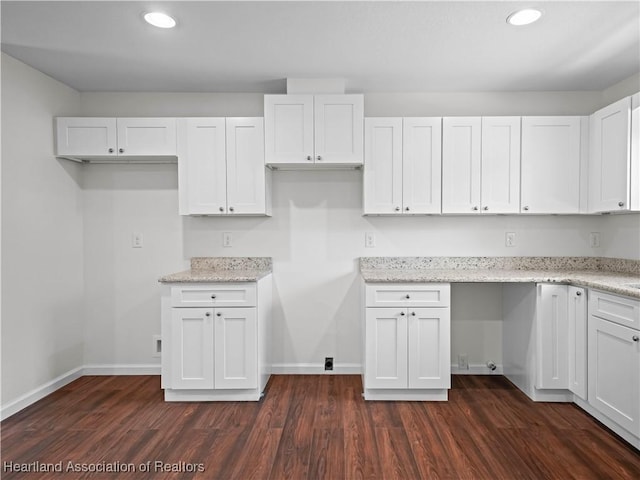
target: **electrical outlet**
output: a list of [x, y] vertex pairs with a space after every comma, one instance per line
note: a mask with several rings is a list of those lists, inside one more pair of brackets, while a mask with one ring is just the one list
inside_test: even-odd
[[376, 241], [375, 234], [371, 232], [366, 232], [365, 235], [365, 247], [368, 248], [372, 248], [376, 246]]
[[152, 353], [151, 357], [160, 357], [162, 352], [162, 342], [161, 335], [153, 335], [152, 338], [153, 342]]
[[325, 357], [324, 370], [327, 371], [332, 371], [333, 369], [333, 357]]
[[468, 359], [468, 355], [466, 354], [459, 354], [458, 357], [458, 368], [461, 370], [468, 370], [469, 368]]
[[141, 233], [133, 233], [132, 236], [132, 248], [142, 248], [143, 246], [143, 234]]
[[508, 247], [515, 247], [516, 245], [516, 233], [514, 232], [506, 232], [505, 237], [505, 245]]
[[224, 232], [223, 235], [223, 247], [232, 247], [233, 243], [233, 239], [232, 234], [231, 232]]
[[600, 232], [591, 232], [589, 235], [589, 243], [591, 248], [596, 248], [600, 247]]

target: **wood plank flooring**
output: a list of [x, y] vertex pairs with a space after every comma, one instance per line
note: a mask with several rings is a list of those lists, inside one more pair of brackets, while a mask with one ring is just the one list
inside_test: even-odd
[[[164, 403], [158, 376], [83, 377], [1, 423], [1, 478], [54, 479], [66, 478], [117, 479], [295, 479], [359, 480], [363, 479], [640, 479], [640, 454], [573, 404], [533, 403], [501, 376], [454, 376], [449, 402], [363, 402], [360, 376], [291, 376], [273, 376], [261, 402], [199, 403]], [[21, 473], [8, 471], [7, 462], [18, 464], [60, 465], [62, 472]], [[116, 468], [119, 472], [72, 471]]]

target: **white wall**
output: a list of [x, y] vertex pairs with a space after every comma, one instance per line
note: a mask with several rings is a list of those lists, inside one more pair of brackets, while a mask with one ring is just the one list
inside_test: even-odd
[[53, 116], [74, 114], [79, 110], [79, 96], [77, 92], [10, 57], [2, 54], [2, 253], [2, 405], [82, 365], [84, 336], [83, 311], [84, 280], [83, 275], [83, 212], [81, 183], [82, 167], [53, 158]]

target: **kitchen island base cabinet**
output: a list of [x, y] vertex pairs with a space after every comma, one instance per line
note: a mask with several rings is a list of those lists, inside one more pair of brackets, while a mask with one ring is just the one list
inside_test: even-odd
[[268, 352], [269, 313], [271, 308], [271, 281], [269, 275], [255, 283], [239, 284], [188, 284], [167, 286], [162, 301], [162, 336], [164, 341], [162, 356], [162, 386], [165, 390], [165, 401], [259, 401], [271, 373]]
[[410, 401], [429, 400], [445, 401], [448, 397], [448, 390], [451, 386], [450, 367], [450, 326], [449, 285], [441, 284], [422, 285], [418, 284], [366, 284], [366, 311], [364, 320], [365, 344], [365, 354], [363, 383], [365, 400], [406, 400]]

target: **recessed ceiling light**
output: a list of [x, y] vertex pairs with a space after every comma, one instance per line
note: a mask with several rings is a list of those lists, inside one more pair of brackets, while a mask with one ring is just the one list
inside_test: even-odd
[[507, 23], [516, 26], [521, 26], [530, 24], [540, 19], [542, 15], [542, 11], [536, 9], [530, 8], [517, 11], [513, 13], [507, 17]]
[[154, 26], [161, 28], [172, 28], [176, 25], [176, 21], [173, 18], [166, 14], [161, 12], [151, 12], [145, 14], [144, 17], [145, 21]]

